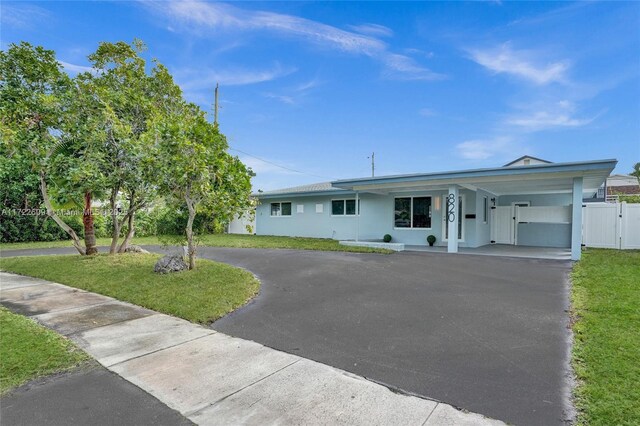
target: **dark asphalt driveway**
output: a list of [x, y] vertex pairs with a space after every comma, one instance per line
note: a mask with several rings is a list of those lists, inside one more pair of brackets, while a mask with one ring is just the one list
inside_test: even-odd
[[262, 281], [261, 293], [251, 304], [212, 324], [216, 330], [331, 365], [406, 391], [429, 397], [515, 424], [560, 424], [570, 415], [568, 365], [570, 335], [567, 329], [568, 285], [569, 262], [482, 256], [407, 252], [390, 255], [243, 249], [201, 248], [201, 256], [243, 267], [255, 273]]
[[[402, 390], [435, 399], [514, 424], [525, 425], [559, 424], [571, 417], [569, 360], [568, 301], [568, 278], [571, 262], [500, 257], [405, 252], [389, 255], [280, 250], [212, 248], [201, 247], [200, 256], [247, 268], [262, 280], [261, 294], [247, 306], [215, 322], [212, 326], [216, 330], [334, 366]], [[74, 251], [58, 249], [22, 252], [18, 255], [49, 254]], [[5, 251], [2, 256], [19, 254]]]

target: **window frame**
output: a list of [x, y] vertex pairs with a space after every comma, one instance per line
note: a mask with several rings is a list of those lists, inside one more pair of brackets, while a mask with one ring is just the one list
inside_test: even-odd
[[[346, 214], [347, 210], [346, 201], [356, 201], [356, 198], [338, 198], [336, 199], [331, 199], [330, 203], [331, 215], [333, 217], [356, 217], [360, 215], [361, 200], [359, 198], [356, 203], [356, 214]], [[333, 214], [333, 201], [343, 201], [343, 208], [344, 214]]]
[[486, 224], [488, 223], [489, 213], [489, 203], [488, 196], [483, 196], [483, 223]]
[[[269, 203], [270, 209], [270, 217], [273, 218], [289, 218], [293, 216], [293, 203], [290, 201], [283, 201], [279, 202], [271, 202]], [[290, 214], [288, 215], [283, 215], [282, 212], [282, 204], [290, 204], [291, 206]], [[280, 206], [279, 215], [273, 215], [272, 212], [272, 205], [275, 204], [279, 204]]]
[[[433, 201], [434, 197], [431, 195], [416, 195], [414, 196], [395, 196], [393, 202], [394, 200], [393, 209], [393, 229], [402, 231], [403, 230], [409, 230], [413, 231], [418, 230], [433, 230]], [[430, 227], [413, 227], [414, 213], [414, 198], [429, 198], [429, 215]], [[405, 199], [410, 198], [410, 227], [397, 227], [395, 221], [395, 213], [396, 199]]]

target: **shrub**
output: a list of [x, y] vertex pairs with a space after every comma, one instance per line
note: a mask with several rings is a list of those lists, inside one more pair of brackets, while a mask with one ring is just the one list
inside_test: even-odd
[[383, 241], [387, 243], [391, 241], [392, 240], [392, 236], [389, 234], [385, 234], [383, 238]]
[[434, 235], [430, 235], [427, 237], [427, 241], [431, 247], [436, 241], [436, 237]]

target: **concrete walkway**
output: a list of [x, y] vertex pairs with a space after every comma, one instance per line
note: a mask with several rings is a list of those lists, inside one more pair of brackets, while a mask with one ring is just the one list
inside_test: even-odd
[[364, 378], [323, 364], [272, 349], [251, 341], [235, 338], [195, 324], [96, 294], [37, 279], [0, 272], [0, 299], [3, 305], [14, 311], [28, 316], [70, 338], [107, 368], [151, 394], [195, 423], [204, 425], [257, 424], [468, 425], [502, 425], [502, 422], [486, 418], [478, 414], [462, 412], [447, 404], [393, 392]]

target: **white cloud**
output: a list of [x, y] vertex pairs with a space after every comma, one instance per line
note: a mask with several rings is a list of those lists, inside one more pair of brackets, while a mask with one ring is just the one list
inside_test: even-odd
[[478, 139], [465, 141], [456, 145], [456, 149], [458, 153], [462, 158], [470, 160], [484, 160], [499, 154], [512, 150], [513, 148], [509, 146], [512, 141], [512, 139], [508, 137], [498, 137], [491, 139]]
[[89, 66], [85, 66], [79, 65], [74, 64], [59, 60], [60, 65], [68, 72], [75, 74], [86, 72], [88, 72], [93, 74], [97, 73], [95, 69]]
[[0, 21], [4, 25], [21, 29], [26, 29], [34, 27], [37, 24], [51, 19], [51, 13], [45, 9], [34, 5], [17, 3], [1, 2], [0, 5]]
[[316, 78], [313, 79], [299, 84], [295, 87], [295, 91], [300, 92], [306, 92], [322, 84], [322, 82]]
[[175, 71], [176, 80], [180, 86], [185, 91], [193, 91], [201, 89], [214, 88], [216, 83], [227, 86], [257, 84], [274, 80], [288, 75], [294, 73], [297, 69], [284, 67], [277, 63], [272, 68], [260, 70], [236, 69], [215, 70], [207, 69], [183, 69]]
[[413, 59], [403, 55], [391, 53], [387, 53], [382, 59], [383, 63], [388, 67], [384, 74], [388, 77], [404, 80], [437, 80], [445, 78], [445, 76], [434, 72], [424, 67], [418, 65]]
[[525, 131], [540, 131], [555, 128], [565, 128], [580, 127], [590, 123], [597, 117], [585, 118], [579, 118], [575, 117], [576, 106], [568, 100], [563, 100], [547, 106], [541, 105], [537, 105], [537, 109], [524, 112], [507, 117], [505, 123]]
[[540, 63], [537, 54], [527, 50], [513, 50], [508, 42], [498, 47], [484, 50], [480, 49], [470, 50], [471, 59], [481, 65], [495, 73], [503, 73], [512, 75], [532, 82], [539, 85], [545, 85], [554, 82], [566, 82], [566, 74], [569, 68], [568, 61], [560, 61]]
[[[367, 56], [384, 64], [386, 68], [385, 75], [390, 78], [398, 78], [408, 80], [434, 80], [443, 77], [416, 63], [412, 58], [390, 52], [387, 44], [371, 35], [366, 35], [343, 30], [326, 24], [295, 16], [263, 11], [252, 11], [221, 3], [207, 3], [199, 1], [173, 1], [171, 2], [143, 2], [151, 9], [162, 14], [188, 30], [195, 31], [202, 35], [214, 35], [218, 31], [267, 31], [298, 38], [314, 44], [348, 53]], [[385, 27], [378, 26], [378, 31]]]
[[347, 27], [352, 30], [361, 34], [369, 35], [373, 36], [390, 37], [394, 35], [393, 30], [385, 26], [377, 24], [369, 23], [358, 25], [351, 25]]
[[296, 102], [294, 98], [290, 96], [277, 94], [268, 92], [269, 93], [264, 93], [264, 96], [268, 98], [274, 99], [286, 104], [290, 105], [294, 105]]
[[423, 116], [424, 117], [429, 117], [433, 116], [437, 114], [436, 111], [430, 108], [423, 108], [419, 110], [419, 115]]

